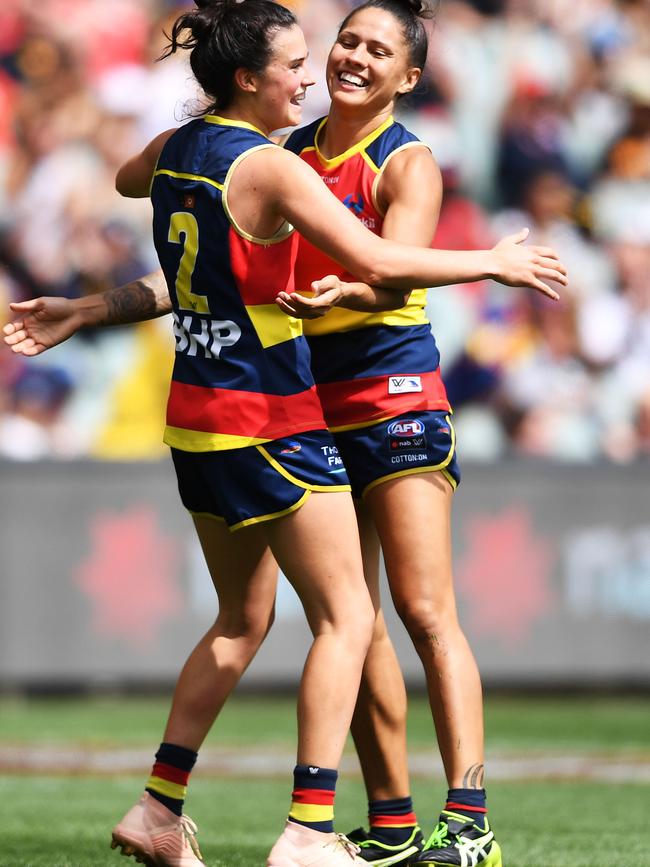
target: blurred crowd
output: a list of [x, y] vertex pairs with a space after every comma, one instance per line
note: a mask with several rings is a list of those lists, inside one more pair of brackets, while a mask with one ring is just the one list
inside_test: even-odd
[[[569, 462], [628, 461], [650, 456], [650, 0], [442, 0], [432, 23], [429, 62], [422, 86], [400, 109], [400, 119], [431, 146], [443, 172], [445, 194], [435, 246], [462, 249], [491, 246], [499, 237], [528, 225], [534, 243], [553, 245], [569, 269], [570, 283], [558, 304], [526, 291], [484, 283], [431, 289], [428, 313], [442, 353], [442, 372], [454, 407], [461, 459], [492, 461], [512, 453]], [[179, 123], [201, 105], [184, 56], [156, 63], [173, 20], [189, 3], [148, 0], [3, 0], [0, 15], [0, 305], [3, 321], [9, 317], [7, 302], [51, 293], [76, 297], [125, 282], [155, 268], [148, 201], [122, 200], [113, 189], [116, 168], [158, 132]], [[21, 461], [46, 457], [155, 458], [163, 454], [160, 438], [173, 348], [169, 323], [164, 319], [139, 326], [84, 332], [51, 352], [27, 361], [0, 350], [0, 455]], [[302, 0], [292, 3], [304, 27], [318, 84], [309, 92], [305, 120], [327, 112], [324, 61], [338, 24], [351, 4], [345, 0]]]

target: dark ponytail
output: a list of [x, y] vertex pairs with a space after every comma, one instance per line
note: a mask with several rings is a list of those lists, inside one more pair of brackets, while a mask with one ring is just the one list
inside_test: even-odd
[[197, 80], [207, 95], [213, 100], [205, 111], [210, 112], [221, 110], [231, 103], [234, 95], [234, 72], [241, 67], [256, 73], [262, 73], [271, 59], [273, 38], [278, 30], [294, 26], [298, 21], [292, 12], [272, 0], [195, 0], [197, 9], [183, 14], [174, 22], [167, 48], [160, 59], [167, 57], [180, 49], [190, 50], [190, 65]]
[[434, 18], [434, 10], [427, 4], [426, 0], [367, 0], [347, 14], [339, 29], [339, 32], [344, 29], [357, 12], [367, 8], [378, 8], [390, 13], [401, 25], [409, 54], [409, 65], [422, 69], [425, 65], [428, 51], [428, 36], [422, 20]]

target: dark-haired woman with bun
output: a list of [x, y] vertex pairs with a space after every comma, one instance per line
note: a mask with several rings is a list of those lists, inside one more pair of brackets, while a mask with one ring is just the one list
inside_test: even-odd
[[[357, 487], [370, 508], [360, 512], [367, 569], [376, 601], [376, 546], [370, 530], [370, 510], [382, 538], [394, 594], [417, 593], [424, 620], [413, 635], [420, 650], [431, 598], [439, 596], [451, 621], [455, 618], [446, 562], [449, 495], [455, 476], [452, 428], [439, 414], [447, 408], [420, 299], [398, 312], [398, 323], [372, 316], [403, 304], [412, 287], [493, 277], [507, 284], [529, 286], [555, 297], [545, 280], [566, 281], [564, 269], [550, 249], [520, 246], [525, 234], [504, 240], [491, 251], [457, 252], [428, 250], [439, 204], [439, 178], [429, 152], [390, 118], [395, 94], [411, 91], [419, 75], [400, 14], [380, 4], [352, 14], [343, 25], [328, 68], [334, 111], [304, 148], [298, 138], [285, 150], [269, 141], [271, 131], [300, 123], [301, 103], [309, 85], [304, 38], [291, 12], [268, 0], [221, 1], [180, 16], [172, 31], [170, 52], [187, 47], [194, 73], [212, 102], [206, 114], [177, 130], [162, 134], [118, 173], [118, 190], [129, 195], [152, 194], [155, 241], [171, 305], [177, 347], [164, 436], [172, 451], [182, 501], [191, 514], [220, 600], [217, 620], [190, 655], [180, 675], [165, 733], [144, 796], [113, 830], [113, 845], [151, 865], [201, 865], [191, 821], [181, 814], [189, 775], [207, 731], [272, 625], [277, 561], [299, 594], [314, 638], [301, 681], [298, 708], [298, 751], [289, 821], [267, 860], [267, 867], [340, 867], [359, 862], [356, 845], [332, 831], [336, 770], [353, 712], [362, 669], [374, 625], [378, 656], [369, 658], [367, 675], [388, 702], [399, 731], [405, 699], [394, 659], [375, 680], [368, 670], [389, 653], [365, 583], [354, 508], [337, 444], [327, 430], [300, 321], [283, 310], [314, 317], [335, 305], [374, 313], [310, 338], [313, 346], [343, 336], [341, 366], [332, 380], [322, 355], [316, 366], [329, 413], [339, 412], [327, 393], [341, 387], [346, 403], [356, 401], [353, 379], [360, 379], [358, 418], [337, 434], [357, 465]], [[35, 355], [88, 322], [133, 321], [165, 311], [165, 301], [140, 315], [111, 307], [116, 298], [107, 293], [89, 303], [24, 308], [50, 332], [31, 337], [29, 323], [15, 323], [4, 332], [16, 351]], [[467, 734], [456, 717], [459, 702], [470, 696], [465, 712], [480, 717], [480, 694], [463, 692], [467, 657], [449, 642], [446, 622], [440, 634], [426, 633], [432, 654], [421, 652], [429, 683], [439, 669], [442, 687], [431, 686], [432, 701], [479, 760], [477, 733]], [[409, 823], [403, 808], [408, 792], [401, 742], [378, 729], [385, 765], [370, 768], [373, 746], [357, 737], [369, 788], [383, 811], [385, 829]], [[293, 290], [300, 237], [305, 238], [303, 273], [313, 273], [318, 250], [326, 255], [330, 278], [314, 285], [318, 297], [303, 298]], [[464, 863], [498, 862], [492, 838], [469, 845], [462, 834], [448, 838], [439, 831], [433, 842], [453, 857], [462, 841]], [[327, 166], [339, 162], [351, 185], [342, 205], [307, 163], [311, 151]], [[383, 864], [401, 863], [410, 845], [385, 843]], [[377, 444], [400, 462], [378, 467], [370, 461]], [[406, 577], [394, 562], [398, 545], [413, 563], [414, 573]], [[356, 154], [376, 176], [353, 176]], [[432, 524], [426, 540], [413, 530], [425, 514]], [[417, 475], [401, 469], [408, 454], [416, 455]], [[383, 357], [399, 359], [401, 369], [384, 370]], [[365, 357], [361, 365], [348, 352], [353, 342]], [[402, 487], [409, 484], [412, 500], [405, 509]], [[378, 419], [389, 419], [390, 430], [376, 432]], [[380, 859], [365, 845], [364, 862]], [[439, 657], [458, 654], [450, 669]], [[448, 729], [438, 731], [444, 753]], [[377, 353], [367, 336], [381, 340]], [[349, 273], [364, 283], [339, 279]], [[384, 389], [373, 388], [375, 373]]]

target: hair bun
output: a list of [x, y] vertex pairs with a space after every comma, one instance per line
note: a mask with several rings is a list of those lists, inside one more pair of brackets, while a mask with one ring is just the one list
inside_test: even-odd
[[217, 13], [221, 12], [222, 13], [235, 6], [238, 5], [238, 0], [194, 0], [196, 7], [200, 10], [209, 10]]
[[433, 16], [434, 12], [427, 0], [393, 0], [395, 4], [402, 7], [415, 16], [421, 18], [429, 18]]

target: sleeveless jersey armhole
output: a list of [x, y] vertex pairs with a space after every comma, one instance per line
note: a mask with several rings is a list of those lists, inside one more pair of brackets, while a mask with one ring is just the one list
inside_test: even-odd
[[244, 159], [256, 152], [265, 149], [278, 147], [274, 143], [270, 142], [251, 147], [238, 156], [231, 165], [224, 181], [222, 193], [222, 203], [224, 211], [228, 220], [237, 234], [252, 243], [267, 246], [284, 241], [295, 229], [286, 220], [271, 237], [267, 238], [256, 237], [241, 227], [237, 222], [228, 204], [228, 196], [229, 186], [234, 172]]
[[394, 156], [408, 149], [416, 147], [422, 147], [432, 152], [430, 146], [423, 142], [419, 141], [412, 141], [404, 144], [392, 151], [386, 158], [382, 164], [373, 182], [372, 191], [372, 201], [373, 205], [382, 218], [386, 217], [386, 212], [381, 206], [378, 195], [379, 184], [386, 168]]

